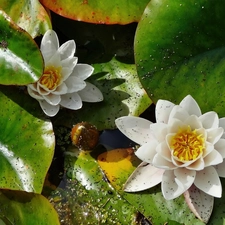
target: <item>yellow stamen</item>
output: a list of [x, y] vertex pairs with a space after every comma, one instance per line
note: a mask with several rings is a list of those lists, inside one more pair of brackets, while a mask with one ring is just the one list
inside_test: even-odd
[[196, 130], [191, 130], [190, 126], [189, 126], [185, 129], [179, 129], [179, 130], [172, 138], [170, 144], [171, 149], [173, 150], [173, 154], [178, 160], [183, 161], [190, 161], [195, 159], [201, 154], [202, 154], [205, 148], [205, 141], [201, 134], [197, 134]]
[[59, 67], [49, 66], [47, 68], [46, 66], [44, 73], [40, 79], [39, 82], [50, 90], [52, 90], [56, 88], [59, 84], [61, 80], [61, 69], [63, 68]]

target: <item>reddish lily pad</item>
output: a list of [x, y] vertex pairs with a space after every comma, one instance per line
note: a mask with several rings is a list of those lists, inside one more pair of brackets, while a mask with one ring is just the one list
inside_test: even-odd
[[149, 0], [140, 0], [142, 1], [136, 0], [117, 0], [113, 1], [107, 0], [97, 0], [99, 1], [91, 0], [56, 0], [54, 1], [44, 0], [39, 1], [48, 8], [60, 15], [69, 18], [76, 20], [81, 21], [100, 24], [125, 24], [139, 21], [140, 18]]
[[15, 0], [11, 1], [5, 0], [1, 0], [0, 4], [0, 8], [6, 12], [16, 24], [28, 32], [33, 38], [42, 34], [43, 35], [47, 30], [52, 28], [51, 21], [48, 13], [38, 0]]

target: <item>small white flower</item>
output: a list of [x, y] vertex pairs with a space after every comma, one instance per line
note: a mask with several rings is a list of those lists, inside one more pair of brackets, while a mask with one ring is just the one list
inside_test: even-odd
[[222, 191], [221, 183], [219, 177], [225, 177], [225, 163], [223, 159], [225, 158], [225, 137], [224, 132], [225, 122], [225, 118], [219, 119], [217, 113], [212, 111], [202, 114], [198, 104], [189, 94], [183, 99], [179, 105], [175, 105], [169, 101], [159, 100], [156, 105], [156, 123], [152, 123], [144, 119], [130, 116], [118, 118], [116, 122], [117, 127], [128, 137], [140, 145], [140, 147], [135, 154], [143, 161], [130, 177], [125, 185], [124, 190], [130, 192], [141, 191], [153, 187], [161, 182], [162, 195], [168, 200], [176, 198], [187, 191], [190, 187], [194, 186], [208, 195], [215, 197], [221, 197]]
[[93, 67], [89, 65], [85, 64], [77, 64], [78, 59], [74, 56], [76, 47], [74, 40], [67, 41], [67, 42], [60, 46], [59, 45], [59, 41], [56, 33], [52, 30], [48, 30], [44, 35], [41, 44], [40, 48], [44, 59], [45, 67], [44, 72], [39, 81], [33, 84], [28, 84], [28, 92], [31, 96], [39, 101], [41, 107], [45, 114], [49, 116], [53, 116], [57, 114], [60, 108], [60, 106], [74, 110], [80, 109], [82, 106], [82, 101], [89, 102], [98, 102], [104, 100], [101, 91], [95, 86], [90, 83], [85, 81], [91, 75], [93, 71]]

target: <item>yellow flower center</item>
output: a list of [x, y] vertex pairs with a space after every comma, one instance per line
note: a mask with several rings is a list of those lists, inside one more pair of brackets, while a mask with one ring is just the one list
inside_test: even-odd
[[184, 161], [190, 161], [195, 159], [204, 151], [205, 147], [205, 141], [201, 134], [197, 134], [196, 130], [191, 130], [190, 126], [189, 126], [185, 129], [179, 129], [179, 131], [172, 137], [171, 144], [170, 146], [173, 151], [173, 155], [179, 159], [177, 160]]
[[56, 88], [59, 84], [61, 80], [61, 69], [63, 68], [59, 67], [50, 66], [46, 67], [44, 73], [40, 79], [39, 81], [40, 83], [41, 84], [46, 87], [50, 90], [52, 90]]

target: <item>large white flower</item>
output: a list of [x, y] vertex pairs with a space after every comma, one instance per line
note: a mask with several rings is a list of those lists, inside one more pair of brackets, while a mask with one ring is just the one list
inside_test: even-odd
[[124, 190], [130, 192], [141, 191], [152, 187], [161, 182], [161, 187], [164, 198], [169, 200], [177, 197], [194, 187], [213, 197], [221, 197], [222, 189], [219, 176], [225, 177], [225, 163], [223, 159], [225, 158], [225, 141], [224, 136], [225, 118], [219, 119], [217, 113], [212, 111], [202, 114], [198, 104], [189, 94], [183, 99], [179, 105], [175, 105], [169, 101], [159, 100], [156, 105], [156, 124], [144, 119], [130, 116], [118, 118], [116, 122], [117, 127], [128, 137], [132, 140], [141, 145], [135, 154], [143, 161], [130, 177], [125, 185]]
[[85, 64], [77, 64], [78, 59], [74, 56], [76, 47], [74, 40], [67, 41], [67, 42], [60, 46], [59, 45], [59, 41], [56, 33], [52, 30], [48, 30], [44, 35], [41, 44], [40, 48], [44, 59], [45, 67], [44, 72], [39, 81], [33, 84], [28, 84], [28, 92], [31, 96], [39, 101], [41, 107], [46, 115], [53, 116], [57, 114], [60, 108], [60, 106], [74, 110], [80, 109], [82, 106], [82, 101], [91, 102], [98, 102], [103, 100], [102, 94], [98, 88], [90, 83], [85, 81], [93, 72], [93, 67], [89, 65]]

